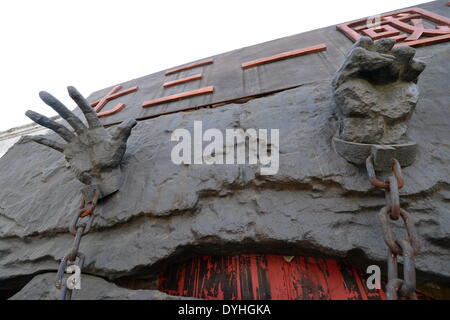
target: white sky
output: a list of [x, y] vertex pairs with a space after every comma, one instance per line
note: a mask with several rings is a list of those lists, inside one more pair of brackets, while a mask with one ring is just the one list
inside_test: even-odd
[[2, 0], [0, 7], [0, 131], [31, 122], [23, 114], [28, 108], [49, 116], [56, 114], [38, 98], [38, 91], [46, 90], [73, 108], [66, 91], [67, 85], [75, 85], [86, 97], [92, 92], [112, 85], [205, 57], [318, 28], [422, 3], [426, 0], [280, 0], [189, 0], [146, 0], [87, 0], [68, 1], [60, 0], [40, 0], [36, 1], [13, 0]]

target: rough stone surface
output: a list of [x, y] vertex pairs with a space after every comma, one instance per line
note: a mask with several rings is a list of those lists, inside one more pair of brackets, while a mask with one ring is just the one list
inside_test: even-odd
[[[379, 264], [385, 271], [386, 249], [376, 215], [384, 203], [384, 194], [370, 185], [365, 169], [350, 164], [334, 152], [330, 143], [336, 131], [331, 80], [312, 83], [244, 103], [163, 116], [139, 122], [131, 134], [122, 166], [124, 181], [120, 191], [99, 202], [93, 231], [84, 237], [80, 249], [86, 256], [85, 272], [110, 280], [156, 277], [165, 265], [198, 254], [220, 254], [252, 252], [264, 252], [291, 256], [305, 253], [336, 257], [348, 256], [352, 259]], [[80, 198], [79, 191], [82, 185], [66, 166], [62, 154], [38, 144], [29, 142], [14, 145], [0, 160], [0, 287], [7, 281], [41, 272], [56, 271], [60, 259], [67, 253], [73, 239], [68, 233], [68, 225]], [[409, 124], [409, 136], [419, 144], [416, 162], [403, 170], [406, 186], [400, 191], [402, 207], [410, 211], [416, 222], [422, 248], [416, 260], [418, 283], [432, 281], [448, 285], [450, 281], [450, 107], [450, 73], [448, 68], [450, 43], [419, 48], [416, 55], [428, 64], [418, 83], [422, 94]], [[169, 158], [175, 142], [170, 141], [171, 133], [178, 127], [192, 131], [194, 120], [203, 120], [204, 130], [211, 128], [280, 128], [280, 170], [275, 176], [261, 176], [258, 165], [174, 165]], [[395, 222], [394, 232], [405, 235], [402, 224]]]
[[[184, 300], [189, 298], [168, 295], [157, 290], [132, 290], [119, 287], [101, 278], [88, 275], [82, 275], [82, 286], [80, 290], [74, 290], [71, 300]], [[59, 290], [55, 288], [54, 284], [56, 273], [46, 273], [35, 276], [24, 288], [9, 299], [14, 300], [57, 300], [60, 294]]]
[[337, 72], [333, 80], [334, 99], [339, 120], [339, 130], [338, 134], [341, 139], [352, 142], [380, 144], [398, 144], [406, 141], [407, 127], [406, 123], [410, 118], [419, 98], [419, 91], [416, 83], [420, 74], [425, 68], [425, 63], [418, 60], [413, 59], [416, 49], [409, 47], [399, 47], [393, 48], [395, 41], [386, 37], [374, 42], [369, 37], [362, 37], [355, 44], [347, 56], [343, 64]]

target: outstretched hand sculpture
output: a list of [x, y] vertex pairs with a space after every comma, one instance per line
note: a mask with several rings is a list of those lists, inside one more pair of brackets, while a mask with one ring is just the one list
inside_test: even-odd
[[87, 121], [87, 126], [63, 104], [47, 92], [40, 92], [40, 98], [60, 115], [74, 129], [74, 133], [61, 124], [34, 111], [28, 110], [25, 114], [33, 121], [52, 130], [68, 143], [64, 144], [54, 141], [45, 136], [24, 136], [25, 141], [33, 141], [49, 147], [63, 153], [72, 170], [80, 181], [87, 185], [94, 185], [100, 190], [100, 197], [104, 197], [118, 190], [121, 182], [121, 173], [120, 164], [125, 153], [127, 141], [131, 133], [132, 128], [137, 124], [136, 120], [130, 119], [122, 123], [111, 134], [103, 127], [94, 110], [83, 96], [73, 87], [68, 87], [69, 95], [76, 103], [83, 113]]

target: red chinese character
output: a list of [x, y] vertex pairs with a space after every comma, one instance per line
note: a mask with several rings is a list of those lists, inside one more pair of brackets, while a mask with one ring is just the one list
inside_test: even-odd
[[130, 93], [134, 92], [138, 90], [138, 86], [133, 87], [122, 91], [118, 91], [123, 88], [121, 85], [117, 85], [101, 99], [91, 103], [91, 106], [94, 107], [98, 117], [104, 117], [120, 112], [125, 106], [125, 104], [121, 103], [114, 108], [108, 111], [100, 112], [108, 102], [112, 100]]
[[375, 40], [386, 37], [389, 37], [397, 41], [396, 46], [421, 46], [433, 44], [450, 40], [450, 19], [419, 8], [414, 8], [394, 12], [379, 16], [378, 24], [374, 26], [368, 23], [369, 19], [362, 19], [350, 22], [337, 26], [337, 29], [344, 33], [350, 40], [357, 41], [363, 35], [368, 36]]

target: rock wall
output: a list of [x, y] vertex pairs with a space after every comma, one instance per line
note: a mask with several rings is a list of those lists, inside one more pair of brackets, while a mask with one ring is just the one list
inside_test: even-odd
[[[124, 184], [119, 192], [100, 202], [97, 208], [93, 231], [84, 237], [80, 249], [86, 256], [83, 274], [91, 275], [100, 291], [107, 292], [111, 286], [122, 292], [118, 294], [93, 293], [85, 298], [152, 298], [154, 293], [132, 293], [113, 284], [124, 285], [127, 279], [155, 279], [165, 265], [198, 254], [226, 254], [256, 252], [292, 255], [307, 254], [349, 258], [360, 264], [375, 263], [385, 268], [386, 249], [377, 217], [378, 210], [384, 205], [384, 194], [369, 183], [365, 169], [349, 164], [332, 150], [331, 138], [337, 132], [330, 80], [307, 84], [240, 104], [230, 104], [216, 108], [177, 113], [139, 122], [131, 135], [123, 164]], [[35, 279], [13, 298], [49, 298], [51, 294], [48, 287], [61, 259], [71, 246], [73, 237], [68, 233], [68, 226], [80, 198], [79, 191], [82, 186], [68, 169], [61, 154], [38, 144], [20, 141], [0, 159], [0, 289], [9, 293], [17, 292], [29, 279]], [[409, 124], [409, 136], [420, 145], [415, 163], [404, 170], [405, 186], [400, 193], [402, 207], [410, 211], [416, 221], [422, 248], [416, 260], [419, 284], [433, 282], [445, 286], [450, 284], [450, 164], [450, 43], [421, 47], [415, 56], [426, 62], [427, 67], [419, 79], [420, 96], [416, 110]], [[177, 127], [193, 131], [193, 120], [202, 120], [204, 129], [249, 128], [280, 129], [280, 170], [275, 176], [261, 176], [258, 165], [174, 165], [169, 158], [175, 142], [170, 141], [171, 134]], [[396, 223], [395, 233], [405, 234], [402, 225]]]
[[[182, 300], [187, 298], [175, 296], [171, 296], [157, 290], [132, 290], [119, 287], [101, 278], [89, 275], [83, 275], [83, 283], [82, 290], [76, 291], [73, 295], [73, 300]], [[36, 276], [19, 292], [12, 297], [11, 300], [57, 300], [60, 295], [60, 291], [55, 288], [54, 283], [56, 273], [45, 273]]]

